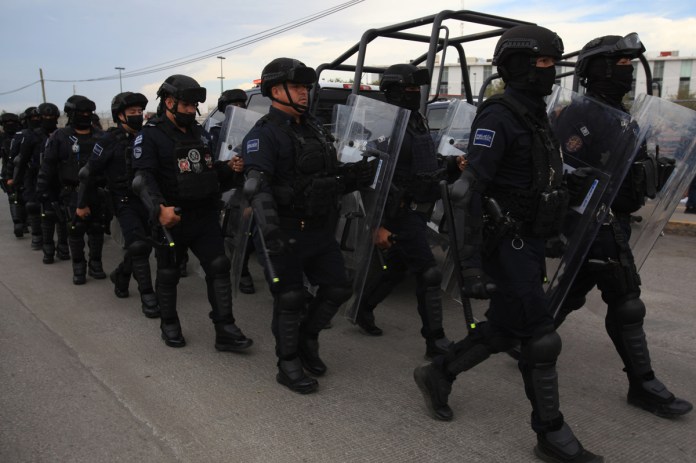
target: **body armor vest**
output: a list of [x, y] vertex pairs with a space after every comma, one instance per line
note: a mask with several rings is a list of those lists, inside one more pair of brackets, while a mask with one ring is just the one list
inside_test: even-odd
[[[275, 119], [272, 114], [268, 114], [261, 119], [262, 123], [270, 122], [275, 124], [292, 139], [295, 149], [294, 172], [292, 185], [279, 185], [274, 188], [274, 197], [280, 206], [278, 212], [280, 216], [303, 218], [312, 218], [325, 217], [338, 209], [338, 202], [340, 194], [340, 186], [337, 179], [337, 157], [331, 136], [326, 134], [322, 128], [309, 119], [303, 126], [308, 128], [310, 133], [301, 135], [287, 125]], [[290, 201], [285, 197], [291, 189]]]
[[79, 170], [87, 163], [97, 141], [93, 131], [88, 137], [80, 139], [72, 128], [66, 133], [70, 146], [70, 151], [66, 157], [59, 160], [58, 167], [58, 173], [61, 185], [71, 187], [76, 187], [79, 183]]
[[213, 159], [209, 149], [200, 138], [194, 138], [175, 129], [169, 124], [162, 124], [157, 126], [162, 130], [174, 141], [173, 160], [176, 164], [176, 185], [167, 185], [167, 190], [172, 193], [174, 200], [189, 201], [202, 200], [218, 194], [220, 187], [217, 173], [213, 168]]
[[532, 185], [530, 189], [522, 189], [489, 185], [483, 196], [494, 198], [500, 205], [504, 212], [509, 212], [512, 217], [522, 222], [528, 223], [531, 227], [528, 231], [532, 236], [545, 237], [553, 236], [559, 231], [568, 206], [568, 194], [562, 184], [563, 176], [563, 158], [558, 144], [552, 137], [551, 129], [547, 119], [534, 117], [525, 106], [508, 96], [502, 94], [491, 97], [478, 108], [477, 113], [492, 104], [502, 104], [512, 112], [530, 131], [532, 138], [532, 164], [529, 170]]

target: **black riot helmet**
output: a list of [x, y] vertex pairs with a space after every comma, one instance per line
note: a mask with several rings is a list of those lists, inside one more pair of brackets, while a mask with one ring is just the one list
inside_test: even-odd
[[539, 96], [544, 96], [551, 93], [556, 74], [555, 66], [545, 67], [537, 67], [537, 59], [541, 57], [550, 57], [557, 61], [561, 59], [564, 49], [562, 41], [557, 34], [543, 27], [534, 25], [520, 25], [507, 30], [499, 39], [494, 52], [493, 64], [497, 66], [498, 72], [507, 86]]
[[[412, 64], [395, 64], [387, 68], [382, 75], [380, 81], [380, 90], [384, 91], [387, 102], [416, 112], [420, 106], [420, 86], [429, 83], [430, 75], [427, 69], [420, 69]], [[418, 91], [406, 90], [410, 87], [418, 87]]]
[[261, 92], [263, 96], [271, 97], [271, 93], [270, 89], [275, 85], [289, 82], [311, 86], [316, 82], [317, 78], [316, 71], [298, 60], [290, 58], [276, 58], [266, 65], [262, 71], [261, 82]]
[[19, 121], [19, 116], [13, 113], [4, 113], [0, 115], [0, 125], [4, 125], [6, 123], [10, 122], [14, 122], [18, 123]]
[[20, 128], [20, 123], [18, 115], [13, 113], [4, 113], [0, 115], [0, 125], [2, 125], [5, 133], [9, 135], [14, 135]]
[[69, 97], [64, 106], [64, 111], [70, 118], [76, 112], [92, 112], [96, 110], [96, 106], [95, 103], [86, 97], [81, 95], [74, 95]]
[[117, 123], [121, 122], [118, 117], [119, 114], [124, 112], [127, 108], [136, 106], [142, 108], [143, 112], [148, 104], [148, 99], [142, 94], [127, 91], [116, 95], [112, 100], [111, 105], [111, 112], [113, 121]]
[[225, 90], [220, 96], [218, 100], [218, 110], [224, 113], [226, 107], [231, 104], [236, 104], [240, 105], [245, 108], [246, 107], [247, 95], [245, 91], [240, 89]]
[[28, 119], [35, 118], [39, 117], [40, 115], [38, 111], [38, 107], [32, 106], [27, 108], [19, 115], [19, 120], [22, 122], [26, 122]]
[[617, 65], [617, 61], [622, 58], [636, 59], [646, 50], [637, 33], [630, 33], [624, 37], [611, 35], [596, 38], [587, 43], [582, 49], [578, 57], [574, 73], [580, 78], [580, 83], [587, 88], [591, 87], [603, 94], [608, 95], [622, 96], [631, 89], [633, 68], [627, 66]]
[[505, 63], [506, 59], [513, 54], [518, 53], [523, 53], [535, 57], [548, 56], [560, 61], [564, 50], [563, 42], [560, 37], [555, 33], [543, 27], [534, 25], [521, 25], [509, 29], [501, 36], [496, 45], [493, 58], [492, 64], [498, 66]]
[[55, 104], [51, 103], [43, 103], [38, 106], [38, 111], [41, 116], [52, 117], [56, 118], [60, 117], [60, 110]]
[[206, 99], [206, 89], [200, 86], [196, 80], [188, 76], [177, 74], [169, 77], [162, 83], [157, 92], [157, 96], [162, 100], [170, 96], [176, 100], [180, 100], [189, 103], [203, 103]]
[[384, 72], [380, 80], [380, 90], [383, 91], [389, 90], [393, 86], [399, 86], [403, 87], [424, 85], [429, 83], [430, 76], [427, 69], [420, 69], [411, 64], [396, 64], [388, 67]]

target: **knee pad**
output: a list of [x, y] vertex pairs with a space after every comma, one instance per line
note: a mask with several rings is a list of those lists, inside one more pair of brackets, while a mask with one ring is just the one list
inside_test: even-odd
[[229, 273], [231, 268], [231, 263], [229, 259], [224, 255], [219, 255], [208, 264], [210, 270], [212, 275], [216, 275]]
[[87, 228], [87, 233], [93, 235], [102, 235], [104, 232], [104, 228], [100, 220], [91, 220]]
[[127, 251], [131, 256], [135, 257], [139, 257], [143, 256], [144, 257], [149, 255], [151, 251], [151, 246], [146, 242], [142, 240], [139, 240], [134, 242], [129, 245]]
[[317, 295], [317, 299], [323, 299], [331, 302], [336, 305], [339, 305], [348, 300], [353, 294], [351, 286], [323, 286], [319, 288]]
[[41, 208], [39, 203], [35, 202], [27, 202], [26, 205], [26, 210], [27, 214], [32, 215], [40, 215], [41, 213]]
[[549, 363], [555, 362], [561, 351], [562, 347], [562, 342], [560, 337], [557, 332], [554, 330], [534, 337], [522, 345], [522, 356], [530, 365]]
[[276, 295], [276, 303], [278, 311], [300, 311], [305, 305], [305, 298], [304, 291], [298, 289], [296, 290], [291, 290], [286, 292], [280, 293]]
[[433, 266], [426, 269], [421, 275], [422, 280], [424, 284], [428, 287], [439, 287], [442, 280], [442, 276], [441, 272], [437, 266]]
[[87, 225], [83, 221], [79, 220], [77, 220], [74, 225], [72, 225], [69, 229], [69, 235], [72, 236], [82, 236], [86, 233], [87, 229]]
[[622, 325], [631, 325], [639, 323], [642, 323], [646, 313], [646, 309], [644, 304], [640, 298], [633, 298], [611, 306], [609, 312], [615, 321]]
[[176, 285], [178, 282], [180, 273], [178, 268], [157, 268], [157, 283], [167, 285]]

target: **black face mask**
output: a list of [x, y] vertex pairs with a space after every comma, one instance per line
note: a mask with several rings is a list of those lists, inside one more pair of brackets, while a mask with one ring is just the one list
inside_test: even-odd
[[397, 86], [392, 86], [386, 93], [386, 99], [388, 103], [413, 111], [418, 111], [420, 108], [420, 100], [421, 96], [420, 91], [416, 92], [414, 91], [407, 91]]
[[136, 131], [138, 131], [142, 128], [144, 120], [144, 116], [142, 114], [138, 115], [126, 116], [126, 125], [127, 125], [132, 129]]
[[56, 130], [57, 126], [57, 119], [51, 118], [47, 119], [42, 119], [41, 123], [41, 127], [46, 131], [50, 133]]
[[41, 126], [41, 119], [28, 119], [28, 127], [29, 129], [33, 129], [37, 128]]
[[178, 111], [174, 113], [174, 118], [177, 124], [182, 127], [188, 127], [194, 124], [196, 115], [195, 113], [188, 114], [179, 112]]
[[552, 94], [552, 88], [555, 82], [556, 74], [555, 66], [551, 66], [545, 68], [535, 67], [535, 78], [531, 86], [530, 90], [539, 95], [545, 96]]
[[92, 125], [91, 114], [74, 114], [71, 121], [74, 128], [80, 130], [85, 130], [90, 129]]
[[[591, 63], [590, 74], [588, 78], [587, 85], [588, 90], [598, 93], [607, 97], [613, 101], [621, 101], [624, 95], [631, 90], [633, 79], [633, 66], [629, 65], [607, 64], [608, 58], [605, 60], [597, 60]], [[607, 71], [610, 65], [610, 72]], [[606, 77], [608, 73], [611, 77]]]

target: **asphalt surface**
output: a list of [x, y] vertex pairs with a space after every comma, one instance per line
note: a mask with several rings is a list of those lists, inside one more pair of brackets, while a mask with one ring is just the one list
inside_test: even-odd
[[[412, 378], [413, 368], [423, 363], [424, 343], [420, 337], [412, 281], [406, 281], [376, 312], [377, 322], [385, 331], [384, 337], [367, 337], [340, 315], [321, 337], [322, 356], [330, 368], [317, 393], [302, 397], [277, 384], [273, 340], [270, 330], [271, 300], [255, 262], [251, 269], [258, 289], [255, 295], [239, 295], [234, 308], [239, 325], [256, 343], [246, 354], [216, 353], [204, 283], [191, 263], [191, 275], [179, 283], [180, 315], [188, 345], [182, 349], [168, 348], [159, 338], [158, 321], [143, 317], [133, 282], [129, 299], [116, 299], [110, 281], [89, 279], [84, 286], [72, 286], [70, 262], [42, 265], [41, 252], [29, 250], [29, 238], [14, 239], [4, 194], [0, 205], [0, 463], [37, 462], [532, 462], [535, 437], [529, 426], [530, 410], [515, 361], [501, 353], [457, 378], [450, 400], [456, 419], [448, 423], [431, 420]], [[621, 363], [603, 327], [603, 304], [594, 292], [585, 309], [573, 314], [559, 330], [565, 344], [558, 363], [562, 412], [584, 445], [610, 462], [696, 462], [696, 422], [693, 414], [672, 421], [659, 418], [626, 404], [627, 383]], [[668, 234], [661, 238], [642, 270], [643, 295], [649, 314], [645, 324], [655, 371], [675, 394], [696, 402], [696, 283], [696, 237]], [[460, 307], [450, 300], [445, 303], [445, 324], [449, 338], [461, 338], [466, 331]], [[121, 249], [108, 237], [103, 258], [107, 273], [117, 265]], [[696, 216], [683, 214], [685, 222]]]

